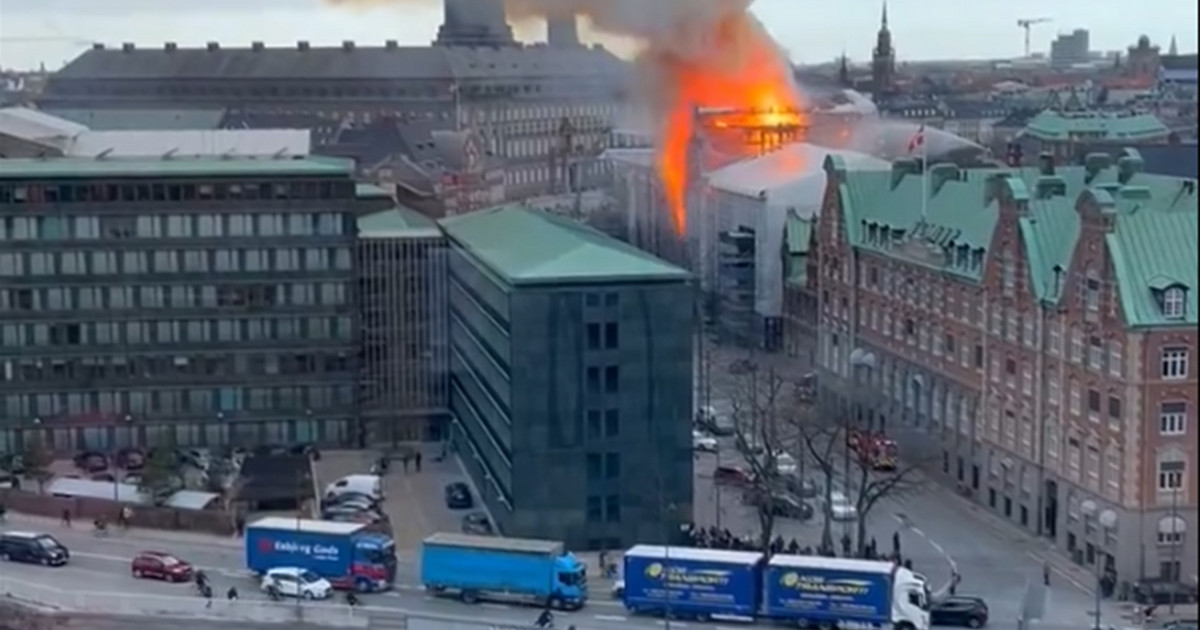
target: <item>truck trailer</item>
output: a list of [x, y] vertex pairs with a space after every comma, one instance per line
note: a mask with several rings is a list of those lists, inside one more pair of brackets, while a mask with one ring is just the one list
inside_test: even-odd
[[760, 589], [763, 555], [757, 552], [646, 545], [636, 545], [624, 554], [624, 584], [623, 601], [627, 609], [636, 614], [668, 615], [707, 621], [715, 617], [753, 618], [760, 607]]
[[625, 553], [623, 603], [629, 612], [705, 621], [720, 619], [748, 621], [759, 620], [783, 623], [795, 627], [886, 628], [897, 630], [929, 630], [929, 588], [923, 578], [892, 562], [780, 554], [767, 559], [763, 553], [692, 548], [637, 545]]
[[396, 571], [395, 543], [389, 536], [369, 531], [366, 524], [323, 521], [277, 517], [263, 517], [246, 526], [244, 541], [247, 568], [256, 574], [262, 574], [273, 568], [292, 567], [307, 569], [329, 580], [336, 588], [357, 590], [363, 592], [386, 590], [392, 586]]
[[482, 600], [523, 602], [563, 610], [577, 610], [584, 606], [588, 597], [586, 565], [565, 549], [561, 542], [448, 533], [436, 533], [423, 541], [421, 557], [421, 580], [427, 590], [439, 594], [455, 594], [465, 603], [474, 603]]

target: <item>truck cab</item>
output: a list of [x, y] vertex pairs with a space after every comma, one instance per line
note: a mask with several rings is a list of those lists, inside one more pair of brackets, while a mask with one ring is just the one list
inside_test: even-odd
[[577, 559], [574, 555], [569, 553], [558, 557], [555, 562], [555, 584], [558, 597], [562, 602], [585, 602], [588, 596], [587, 569], [586, 564]]

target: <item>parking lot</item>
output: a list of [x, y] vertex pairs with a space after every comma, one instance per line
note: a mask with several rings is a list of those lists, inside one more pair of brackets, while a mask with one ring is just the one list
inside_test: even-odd
[[[460, 532], [462, 527], [462, 519], [465, 514], [482, 509], [478, 502], [478, 493], [471, 489], [476, 506], [473, 510], [451, 510], [445, 505], [444, 490], [446, 485], [455, 482], [469, 483], [457, 459], [452, 455], [439, 462], [440, 447], [431, 445], [411, 447], [421, 452], [421, 465], [418, 471], [413, 457], [406, 468], [401, 460], [393, 453], [389, 470], [383, 477], [383, 511], [391, 522], [394, 537], [398, 548], [404, 550], [417, 549], [424, 538], [435, 532]], [[369, 473], [375, 460], [381, 456], [377, 451], [326, 451], [315, 464], [318, 486], [323, 492], [326, 485], [346, 475]]]

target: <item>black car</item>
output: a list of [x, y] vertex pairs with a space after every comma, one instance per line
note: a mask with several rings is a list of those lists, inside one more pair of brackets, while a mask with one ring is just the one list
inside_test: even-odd
[[951, 596], [933, 603], [930, 610], [930, 619], [931, 625], [947, 626], [964, 626], [970, 628], [980, 628], [986, 625], [988, 621], [988, 606], [982, 598], [970, 596]]
[[0, 537], [0, 560], [38, 564], [49, 566], [62, 566], [67, 564], [70, 554], [66, 547], [53, 537], [46, 534], [23, 532], [4, 532]]
[[140, 449], [132, 448], [122, 448], [116, 454], [115, 460], [116, 466], [127, 471], [138, 471], [145, 467], [146, 453]]
[[1140, 582], [1134, 585], [1133, 592], [1133, 598], [1136, 603], [1143, 604], [1168, 605], [1172, 603], [1179, 604], [1193, 604], [1197, 602], [1198, 590], [1196, 586], [1168, 580], [1156, 580], [1152, 579]]
[[445, 490], [445, 502], [447, 507], [451, 509], [470, 509], [474, 505], [472, 496], [468, 485], [463, 482], [454, 482], [446, 485]]
[[811, 505], [787, 494], [772, 494], [760, 491], [749, 491], [744, 496], [746, 503], [760, 508], [767, 507], [774, 516], [781, 518], [804, 520], [811, 520], [814, 515], [814, 510]]
[[463, 516], [461, 526], [463, 532], [468, 534], [489, 536], [494, 533], [490, 520], [486, 514], [482, 512], [472, 512]]

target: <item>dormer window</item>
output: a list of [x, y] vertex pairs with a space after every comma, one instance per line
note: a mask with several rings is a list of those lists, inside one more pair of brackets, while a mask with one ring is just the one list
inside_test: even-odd
[[1163, 290], [1161, 299], [1162, 311], [1164, 317], [1170, 319], [1181, 319], [1185, 317], [1186, 313], [1186, 289], [1180, 286], [1173, 286]]

